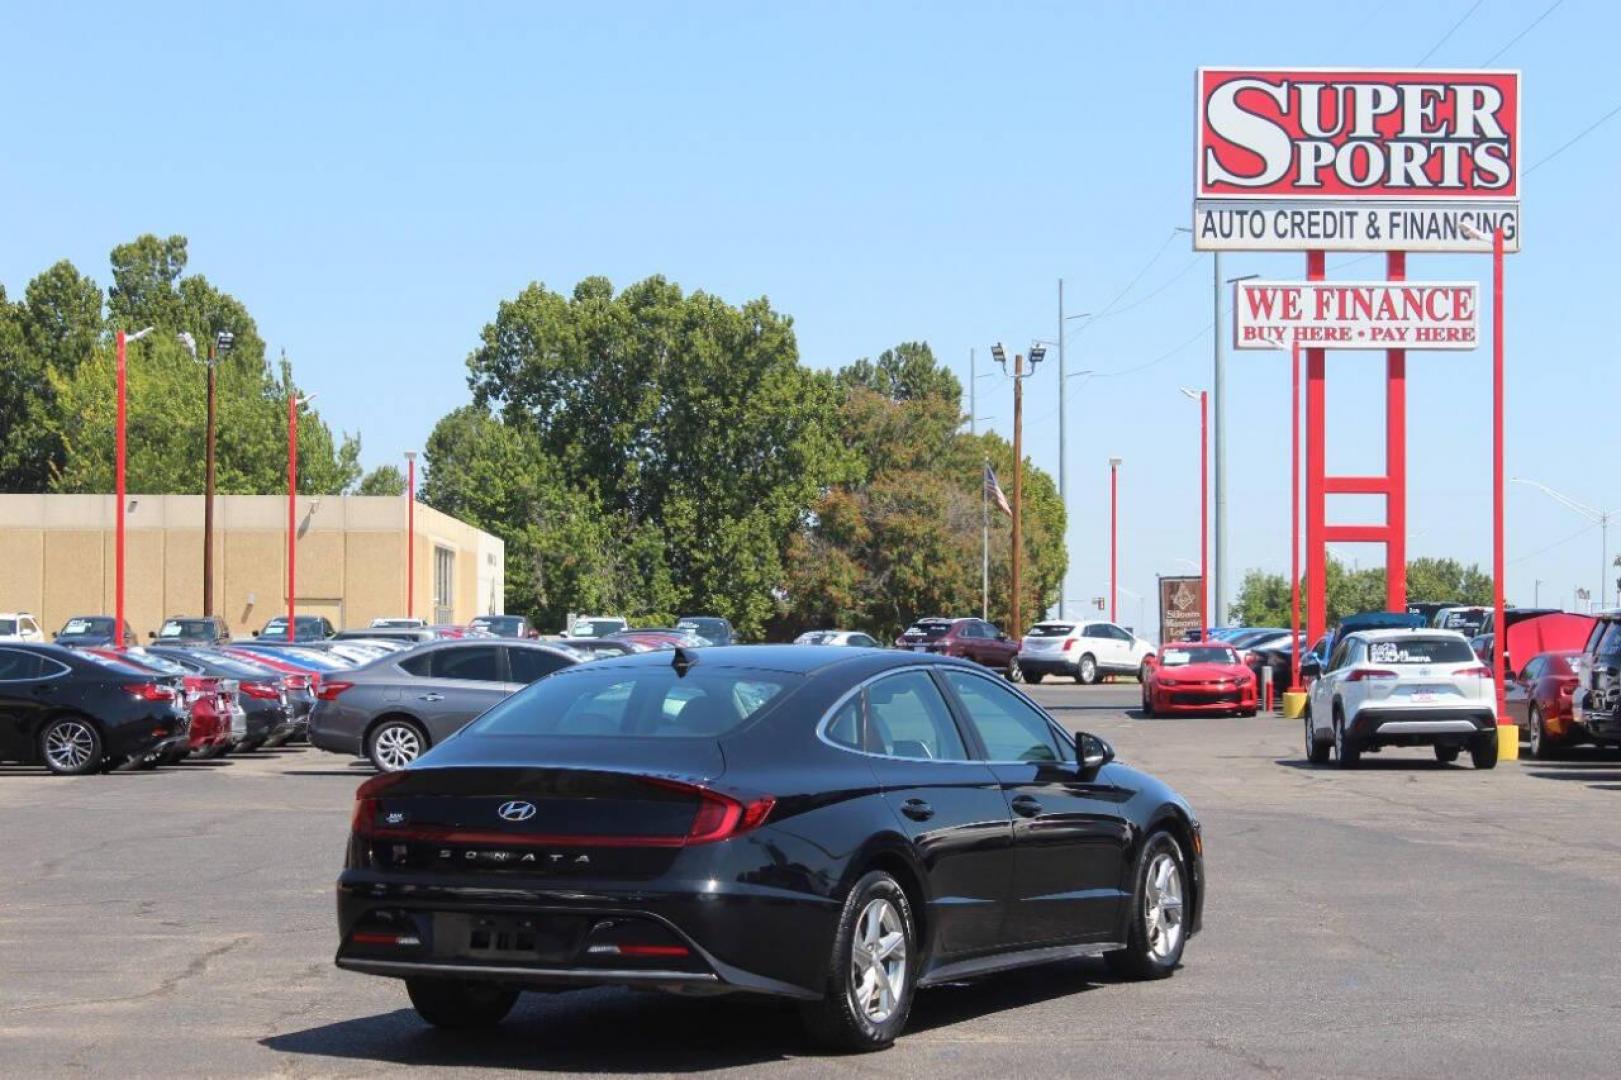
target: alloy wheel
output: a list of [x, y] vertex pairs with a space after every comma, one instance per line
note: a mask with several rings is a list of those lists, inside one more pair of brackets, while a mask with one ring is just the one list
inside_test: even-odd
[[1009, 663], [1007, 670], [1007, 678], [1010, 682], [1017, 683], [1022, 683], [1024, 680], [1024, 675], [1021, 667], [1017, 659], [1013, 659]]
[[1088, 685], [1096, 681], [1096, 664], [1094, 658], [1087, 656], [1082, 658], [1080, 665], [1080, 670], [1081, 680]]
[[422, 752], [422, 741], [416, 730], [405, 724], [392, 724], [379, 731], [374, 741], [374, 756], [379, 767], [386, 771], [396, 771], [404, 768], [414, 761]]
[[1531, 751], [1533, 757], [1541, 757], [1543, 753], [1543, 743], [1545, 736], [1542, 729], [1542, 720], [1539, 710], [1534, 708], [1530, 710], [1529, 721], [1530, 732], [1529, 737]]
[[905, 987], [907, 958], [905, 927], [899, 911], [888, 899], [878, 897], [868, 903], [858, 919], [851, 946], [850, 993], [852, 1001], [871, 1024], [882, 1025], [895, 1012]]
[[1162, 852], [1155, 856], [1148, 870], [1144, 895], [1145, 936], [1149, 954], [1162, 963], [1175, 955], [1184, 933], [1183, 885], [1181, 867], [1169, 852]]
[[83, 769], [89, 761], [95, 747], [95, 735], [83, 722], [72, 720], [57, 723], [47, 735], [44, 746], [44, 753], [51, 764], [65, 772], [75, 772]]

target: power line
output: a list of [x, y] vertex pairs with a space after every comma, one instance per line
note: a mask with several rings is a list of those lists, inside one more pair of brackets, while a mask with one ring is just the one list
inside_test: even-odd
[[1095, 318], [1115, 317], [1135, 309], [1141, 306], [1159, 295], [1186, 275], [1195, 266], [1202, 262], [1204, 253], [1198, 253], [1185, 266], [1170, 277], [1157, 288], [1132, 303], [1105, 313]]
[[1529, 175], [1558, 156], [1584, 138], [1617, 114], [1621, 112], [1621, 104], [1618, 104], [1600, 117], [1572, 138], [1551, 153], [1547, 155], [1525, 170], [1525, 175]]
[[1176, 236], [1176, 230], [1172, 229], [1148, 261], [1126, 285], [1102, 308], [1097, 313], [1090, 316], [1072, 331], [1066, 331], [1064, 335], [1066, 343], [1071, 333], [1078, 333], [1097, 319], [1109, 313], [1114, 306], [1128, 293], [1157, 262]]
[[1565, 1], [1563, 0], [1554, 0], [1540, 15], [1483, 62], [1482, 66], [1489, 65], [1538, 25]]
[[1599, 527], [1599, 522], [1592, 522], [1573, 533], [1540, 549], [1508, 561], [1508, 565], [1515, 565], [1537, 557], [1580, 537]]
[[1417, 61], [1415, 66], [1423, 64], [1450, 39], [1455, 32], [1469, 19], [1482, 4], [1485, 0], [1475, 0], [1475, 2], [1429, 50]]

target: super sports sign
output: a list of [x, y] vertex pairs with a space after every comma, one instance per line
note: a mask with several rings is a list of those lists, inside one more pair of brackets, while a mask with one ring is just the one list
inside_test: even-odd
[[1479, 242], [1468, 230], [1487, 235], [1501, 224], [1509, 251], [1519, 247], [1520, 147], [1520, 80], [1517, 71], [1478, 72], [1207, 68], [1199, 70], [1194, 234], [1196, 247], [1208, 250], [1479, 250]]

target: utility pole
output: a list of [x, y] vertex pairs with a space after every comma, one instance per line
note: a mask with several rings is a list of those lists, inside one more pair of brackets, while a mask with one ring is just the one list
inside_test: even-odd
[[1222, 322], [1223, 310], [1223, 283], [1220, 252], [1216, 250], [1213, 254], [1213, 352], [1212, 400], [1214, 414], [1213, 439], [1214, 566], [1213, 571], [1215, 621], [1224, 622], [1227, 616], [1227, 576], [1226, 571], [1227, 527], [1225, 431], [1225, 369]]
[[[1045, 349], [1038, 344], [1029, 349], [1030, 371], [1024, 369], [1024, 357], [1018, 354], [1013, 356], [1014, 402], [1014, 436], [1013, 441], [1014, 473], [1011, 567], [1011, 584], [1010, 625], [1005, 628], [1011, 638], [1021, 637], [1022, 511], [1022, 381], [1029, 375], [1045, 356]], [[993, 347], [993, 357], [1006, 369], [1006, 358], [1003, 347], [999, 344]]]
[[[215, 489], [216, 371], [220, 356], [231, 351], [235, 336], [229, 331], [219, 331], [209, 343], [206, 361], [205, 503], [204, 508], [203, 565], [203, 615], [214, 614], [213, 601], [213, 516]], [[177, 337], [194, 359], [198, 360], [195, 340], [189, 332], [180, 332]]]
[[1058, 617], [1064, 619], [1067, 596], [1068, 554], [1067, 536], [1068, 532], [1067, 499], [1066, 405], [1067, 389], [1065, 355], [1066, 322], [1064, 312], [1064, 283], [1061, 277], [1058, 282], [1058, 308], [1057, 341], [1059, 372], [1059, 446], [1058, 474], [1060, 503], [1065, 513], [1065, 524], [1062, 540], [1065, 556], [1065, 567], [1060, 577], [1059, 588]]

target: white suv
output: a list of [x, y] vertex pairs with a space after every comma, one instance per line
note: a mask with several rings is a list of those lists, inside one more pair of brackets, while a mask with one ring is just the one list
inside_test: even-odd
[[1314, 764], [1325, 764], [1332, 757], [1340, 767], [1355, 767], [1364, 751], [1377, 751], [1386, 746], [1431, 746], [1438, 761], [1452, 763], [1466, 747], [1476, 768], [1490, 769], [1497, 764], [1498, 743], [1495, 691], [1490, 670], [1481, 663], [1462, 633], [1433, 629], [1398, 629], [1354, 632], [1338, 642], [1320, 678], [1311, 684], [1305, 721], [1305, 742], [1308, 759]]
[[1105, 674], [1127, 674], [1141, 677], [1145, 661], [1154, 654], [1154, 646], [1112, 622], [1080, 622], [1049, 620], [1031, 626], [1022, 640], [1017, 658], [1018, 669], [1025, 681], [1038, 684], [1046, 675], [1066, 675], [1083, 684], [1094, 684]]
[[0, 612], [0, 641], [43, 643], [46, 637], [36, 620], [28, 612]]

